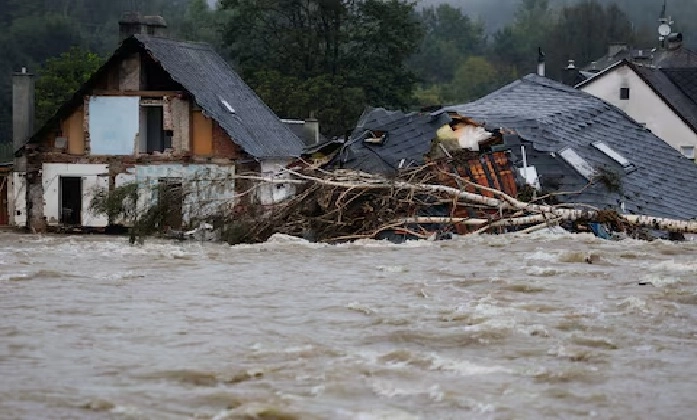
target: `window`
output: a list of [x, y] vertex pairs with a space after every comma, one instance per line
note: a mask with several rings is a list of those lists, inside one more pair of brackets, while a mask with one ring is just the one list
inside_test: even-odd
[[627, 87], [623, 87], [621, 88], [620, 89], [620, 100], [629, 100], [630, 98], [630, 89]]
[[581, 175], [585, 178], [590, 181], [595, 175], [595, 171], [593, 167], [584, 159], [579, 155], [571, 148], [566, 148], [559, 152], [560, 156]]
[[592, 146], [621, 165], [625, 170], [629, 171], [635, 169], [634, 165], [628, 161], [625, 157], [613, 149], [602, 141], [592, 143]]
[[690, 159], [695, 159], [695, 147], [693, 146], [681, 146], [680, 148], [680, 152], [686, 157]]

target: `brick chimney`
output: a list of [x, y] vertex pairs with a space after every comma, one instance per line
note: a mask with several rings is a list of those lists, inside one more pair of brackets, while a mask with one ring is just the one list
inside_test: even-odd
[[35, 79], [34, 74], [27, 72], [27, 68], [22, 68], [21, 72], [13, 73], [12, 82], [12, 96], [13, 100], [12, 105], [13, 139], [14, 150], [17, 150], [25, 144], [34, 133], [35, 105]]
[[160, 16], [143, 16], [137, 12], [125, 12], [119, 22], [119, 40], [121, 41], [133, 35], [138, 34], [160, 37], [167, 37], [167, 24], [164, 18]]

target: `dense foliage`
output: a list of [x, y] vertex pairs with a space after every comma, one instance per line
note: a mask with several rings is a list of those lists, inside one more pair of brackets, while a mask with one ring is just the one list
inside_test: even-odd
[[[481, 96], [534, 70], [538, 46], [547, 54], [548, 76], [559, 80], [567, 59], [575, 59], [580, 67], [605, 54], [608, 42], [627, 42], [644, 48], [657, 46], [656, 31], [662, 0], [423, 0], [418, 3], [408, 0], [220, 0], [216, 8], [209, 8], [206, 0], [0, 0], [0, 23], [5, 29], [0, 35], [0, 127], [0, 142], [11, 142], [11, 72], [26, 67], [41, 76], [37, 99], [39, 119], [45, 120], [59, 104], [117, 45], [117, 20], [126, 9], [165, 16], [173, 37], [212, 43], [279, 116], [293, 118], [319, 117], [324, 134], [341, 135], [351, 128], [365, 106], [383, 106], [413, 110], [428, 105], [465, 102]], [[697, 11], [692, 0], [670, 0], [668, 13], [676, 19], [676, 29], [685, 32], [688, 45], [697, 48]]]

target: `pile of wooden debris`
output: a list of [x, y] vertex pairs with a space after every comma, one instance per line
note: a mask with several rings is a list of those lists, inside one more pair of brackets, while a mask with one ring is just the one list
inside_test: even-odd
[[451, 170], [445, 170], [443, 164], [435, 161], [423, 166], [402, 171], [394, 178], [346, 170], [325, 171], [318, 168], [306, 168], [302, 170], [286, 170], [299, 187], [297, 195], [277, 205], [265, 214], [236, 222], [243, 225], [228, 240], [232, 242], [263, 242], [276, 232], [300, 237], [319, 242], [340, 242], [366, 238], [381, 239], [428, 239], [448, 237], [452, 233], [462, 234], [501, 233], [515, 231], [527, 233], [564, 223], [575, 226], [601, 223], [616, 231], [625, 231], [638, 227], [645, 227], [673, 232], [697, 232], [697, 222], [680, 221], [631, 215], [620, 215], [612, 211], [603, 211], [578, 205], [544, 204], [545, 197], [541, 197], [535, 202], [524, 202], [498, 189], [483, 186]]

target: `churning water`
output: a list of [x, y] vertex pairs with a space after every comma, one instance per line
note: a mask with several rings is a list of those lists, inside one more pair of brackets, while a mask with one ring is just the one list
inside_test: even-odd
[[694, 418], [697, 412], [697, 244], [635, 241], [609, 242], [582, 235], [468, 237], [452, 241], [393, 244], [370, 241], [342, 246], [324, 246], [276, 236], [267, 244], [233, 247], [217, 244], [152, 242], [131, 247], [121, 238], [36, 236], [0, 234], [0, 419], [10, 419], [516, 419], [594, 417], [623, 419]]

